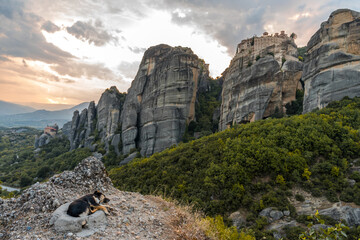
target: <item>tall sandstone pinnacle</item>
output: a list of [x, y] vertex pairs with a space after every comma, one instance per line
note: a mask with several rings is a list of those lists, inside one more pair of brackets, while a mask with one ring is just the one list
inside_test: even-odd
[[[64, 125], [63, 130], [64, 134], [67, 135], [70, 142], [71, 150], [81, 147], [87, 147], [93, 150], [97, 147], [93, 145], [97, 138], [101, 139], [102, 142], [105, 143], [106, 149], [109, 149], [109, 143], [114, 146], [115, 151], [119, 154], [121, 148], [120, 133], [120, 117], [125, 96], [125, 94], [121, 94], [115, 86], [105, 90], [96, 107], [94, 101], [90, 102], [89, 107], [81, 112], [75, 111], [72, 120]], [[95, 137], [95, 129], [97, 133]]]
[[255, 37], [244, 40], [238, 45], [235, 57], [232, 60], [229, 67], [224, 71], [223, 76], [224, 80], [222, 94], [222, 103], [220, 113], [219, 129], [223, 130], [234, 124], [254, 121], [268, 117], [277, 112], [284, 112], [287, 103], [296, 99], [296, 90], [302, 88], [300, 82], [303, 64], [297, 58], [298, 52], [293, 37], [289, 37], [282, 30], [281, 34], [269, 35], [265, 33], [260, 37]]
[[317, 108], [321, 109], [332, 101], [339, 100], [346, 96], [351, 97], [360, 96], [360, 13], [347, 9], [339, 9], [331, 14], [328, 20], [322, 23], [320, 28], [311, 38], [307, 45], [307, 55], [305, 59], [303, 76], [302, 78], [305, 83], [304, 105], [303, 112], [305, 113]]
[[121, 117], [122, 127], [122, 132], [123, 154], [129, 153], [131, 149], [137, 148], [141, 150], [141, 155], [148, 156], [180, 142], [185, 132], [186, 124], [195, 119], [195, 105], [199, 82], [208, 80], [208, 72], [207, 65], [193, 53], [190, 48], [178, 47], [172, 47], [162, 44], [148, 49], [145, 53], [136, 76], [132, 83], [125, 101]]
[[93, 102], [80, 114], [76, 110], [72, 120], [64, 125], [63, 130], [71, 142], [71, 149], [82, 147], [89, 147], [92, 151], [96, 150], [99, 140], [104, 143], [107, 151], [113, 146], [116, 153], [126, 155], [133, 149], [138, 149], [143, 156], [149, 156], [183, 140], [187, 124], [195, 119], [195, 105], [198, 91], [207, 91], [209, 74], [207, 65], [193, 53], [190, 48], [172, 47], [162, 44], [148, 49], [145, 53], [136, 76], [127, 94], [120, 93], [116, 87], [112, 87], [103, 93], [97, 105]]

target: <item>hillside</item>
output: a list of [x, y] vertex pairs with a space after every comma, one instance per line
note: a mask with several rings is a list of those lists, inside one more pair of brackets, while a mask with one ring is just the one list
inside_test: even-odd
[[48, 125], [53, 125], [51, 124], [57, 123], [61, 127], [65, 123], [71, 119], [74, 111], [77, 110], [81, 111], [89, 105], [88, 101], [80, 104], [70, 108], [56, 111], [41, 110], [33, 111], [25, 113], [8, 115], [4, 116], [0, 116], [0, 126], [9, 127], [19, 127], [26, 126], [35, 128], [42, 129]]
[[34, 152], [34, 145], [35, 135], [41, 134], [41, 131], [31, 128], [10, 128], [8, 129], [0, 129], [0, 179], [5, 185], [15, 187], [27, 187], [37, 181], [42, 181], [54, 174], [57, 173], [74, 168], [80, 161], [91, 154], [88, 149], [77, 149], [79, 150], [69, 152], [69, 143], [65, 138], [58, 136], [49, 143], [41, 148], [40, 152]]
[[[158, 197], [150, 196], [144, 196], [138, 193], [122, 192], [114, 188], [98, 155], [94, 155], [85, 159], [72, 171], [68, 171], [54, 176], [44, 183], [38, 183], [25, 190], [19, 198], [7, 200], [0, 199], [0, 239], [78, 239], [85, 236], [89, 239], [121, 239], [125, 240], [136, 239], [175, 239], [182, 240], [191, 239], [206, 240], [212, 234], [218, 234], [217, 226], [224, 227], [209, 219], [202, 219], [198, 216], [192, 214], [185, 208], [177, 206]], [[110, 200], [109, 204], [112, 209], [107, 217], [100, 211], [92, 215], [101, 216], [96, 219], [97, 224], [106, 224], [100, 229], [92, 228], [90, 222], [77, 232], [65, 230], [71, 226], [63, 226], [62, 231], [56, 231], [56, 225], [51, 220], [55, 210], [61, 205], [71, 201], [96, 190], [101, 190]], [[255, 240], [250, 236], [243, 236], [243, 240]]]
[[35, 109], [31, 107], [21, 105], [8, 102], [0, 100], [0, 116], [7, 115], [18, 114], [22, 113], [26, 113], [35, 111]]
[[[352, 100], [347, 99], [329, 104], [327, 108], [308, 114], [279, 119], [267, 119], [244, 125], [239, 125], [227, 130], [188, 143], [182, 144], [147, 158], [138, 159], [124, 166], [111, 170], [110, 175], [116, 187], [125, 191], [135, 191], [144, 194], [160, 194], [174, 198], [184, 203], [190, 204], [210, 215], [220, 214], [226, 216], [238, 210], [245, 212], [246, 222], [258, 230], [263, 230], [267, 224], [262, 223], [258, 213], [268, 207], [275, 207], [282, 210], [289, 210], [292, 218], [296, 218], [297, 210], [289, 199], [295, 196], [294, 189], [299, 188], [315, 197], [325, 196], [330, 203], [339, 201], [350, 202], [360, 205], [360, 173], [356, 170], [359, 163], [357, 159], [360, 155], [360, 97]], [[257, 231], [257, 238], [267, 235], [261, 231]], [[298, 196], [300, 200], [305, 196]]]

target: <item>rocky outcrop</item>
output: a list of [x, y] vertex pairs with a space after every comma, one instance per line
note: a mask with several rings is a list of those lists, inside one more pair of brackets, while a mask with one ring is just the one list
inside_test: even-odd
[[98, 131], [101, 139], [105, 142], [110, 141], [114, 135], [117, 130], [120, 131], [120, 117], [124, 101], [124, 96], [119, 92], [117, 88], [113, 86], [105, 91], [102, 95], [100, 99], [96, 108], [97, 122], [96, 128]]
[[79, 237], [87, 237], [92, 235], [96, 232], [103, 232], [108, 224], [108, 222], [105, 213], [102, 211], [98, 211], [93, 214], [85, 216], [77, 217], [68, 216], [67, 211], [71, 202], [64, 204], [57, 209], [53, 213], [49, 223], [53, 226], [55, 231], [61, 233], [69, 233], [67, 232], [75, 233]]
[[36, 148], [36, 149], [45, 145], [49, 143], [53, 137], [51, 135], [43, 133], [43, 134], [39, 136], [41, 137], [36, 136], [35, 139], [34, 147]]
[[290, 216], [290, 211], [287, 210], [283, 211], [278, 210], [271, 207], [269, 208], [264, 209], [259, 213], [259, 217], [260, 216], [266, 217], [269, 223], [271, 223], [275, 221], [279, 220], [283, 217], [286, 216]]
[[305, 91], [303, 108], [303, 112], [305, 113], [317, 108], [321, 109], [327, 105], [330, 101], [340, 100], [346, 96], [351, 97], [360, 96], [360, 13], [346, 9], [341, 9], [332, 13], [327, 21], [322, 23], [320, 28], [311, 38], [307, 45], [307, 55], [305, 59], [303, 76], [302, 78], [305, 83]]
[[137, 148], [141, 149], [141, 154], [148, 156], [180, 142], [186, 129], [186, 124], [195, 119], [195, 104], [198, 87], [201, 81], [208, 79], [208, 74], [207, 65], [193, 53], [191, 49], [180, 47], [171, 47], [167, 45], [159, 45], [154, 47], [149, 48], [145, 53], [136, 76], [132, 83], [125, 101], [121, 118], [122, 120], [122, 135], [123, 153], [128, 154], [132, 148]]
[[[83, 160], [73, 171], [66, 171], [50, 178], [48, 182], [34, 184], [23, 192], [19, 198], [5, 199], [0, 199], [0, 239], [75, 239], [86, 236], [90, 240], [100, 239], [121, 240], [152, 239], [207, 239], [202, 230], [196, 224], [200, 221], [195, 221], [195, 217], [188, 212], [172, 203], [165, 201], [159, 197], [149, 196], [144, 196], [138, 193], [128, 192], [121, 192], [113, 187], [98, 154]], [[81, 218], [73, 218], [66, 215], [67, 204], [82, 196], [93, 192], [96, 190], [101, 191], [109, 199], [110, 215], [105, 216], [102, 211], [98, 211], [94, 214]], [[85, 226], [83, 220], [86, 220]]]
[[[171, 47], [167, 45], [159, 45], [148, 49], [145, 53], [136, 76], [127, 94], [119, 93], [115, 86], [106, 90], [102, 95], [96, 107], [93, 101], [89, 104], [89, 108], [80, 113], [75, 111], [72, 121], [64, 125], [63, 132], [68, 136], [72, 149], [80, 147], [87, 147], [92, 150], [96, 150], [98, 139], [104, 144], [107, 151], [113, 148], [117, 155], [123, 154], [128, 155], [132, 149], [139, 149], [142, 156], [148, 156], [182, 141], [188, 122], [196, 121], [195, 110], [198, 93], [205, 94], [212, 91], [212, 85], [221, 86], [222, 81], [216, 81], [211, 85], [209, 79], [208, 65], [194, 54], [190, 48], [176, 47]], [[220, 114], [214, 114], [215, 122]]]
[[339, 222], [341, 220], [345, 221], [349, 227], [356, 227], [360, 225], [360, 208], [354, 208], [350, 206], [335, 206], [333, 207], [321, 210], [319, 212], [320, 215], [324, 215], [330, 217]]
[[[109, 143], [114, 146], [116, 154], [120, 154], [122, 145], [121, 140], [120, 117], [125, 97], [125, 94], [120, 93], [117, 88], [114, 86], [102, 93], [102, 95], [96, 107], [94, 101], [90, 102], [89, 107], [81, 112], [75, 111], [71, 122], [66, 123], [63, 128], [63, 132], [68, 138], [70, 142], [71, 150], [81, 147], [87, 147], [94, 151], [97, 145], [94, 142], [99, 139], [105, 144], [107, 151], [109, 148]], [[95, 136], [95, 129], [97, 137]]]
[[220, 111], [220, 118], [219, 129], [223, 130], [234, 124], [254, 121], [268, 117], [277, 112], [285, 112], [285, 105], [295, 99], [297, 89], [301, 88], [300, 80], [302, 72], [302, 64], [297, 58], [297, 48], [293, 39], [283, 32], [270, 37], [266, 32], [262, 37], [256, 37], [242, 41], [239, 45], [235, 56], [228, 67], [223, 74], [224, 80], [222, 94], [222, 103]]

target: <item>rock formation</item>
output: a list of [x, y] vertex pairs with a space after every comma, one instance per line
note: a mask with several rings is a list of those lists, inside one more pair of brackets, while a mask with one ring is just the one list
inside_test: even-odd
[[47, 134], [43, 133], [43, 134], [38, 137], [38, 136], [35, 137], [35, 141], [34, 146], [36, 149], [45, 145], [49, 143], [53, 137]]
[[35, 147], [37, 149], [47, 144], [51, 141], [51, 139], [57, 136], [58, 130], [58, 126], [56, 123], [52, 126], [49, 126], [45, 127], [43, 134], [38, 137], [37, 135], [35, 138], [34, 148]]
[[[102, 95], [97, 106], [96, 107], [94, 101], [90, 102], [89, 107], [81, 112], [75, 111], [72, 120], [64, 125], [63, 129], [63, 133], [67, 136], [70, 141], [71, 150], [81, 147], [87, 147], [94, 151], [96, 147], [94, 143], [96, 139], [94, 138], [99, 138], [105, 145], [107, 150], [109, 147], [109, 141], [114, 147], [116, 152], [119, 154], [121, 149], [120, 122], [120, 117], [125, 96], [125, 94], [120, 93], [115, 86], [105, 91]], [[95, 131], [96, 129], [96, 136], [95, 137]]]
[[346, 96], [351, 97], [360, 96], [360, 13], [346, 9], [341, 9], [332, 13], [327, 21], [322, 23], [320, 28], [311, 38], [307, 45], [307, 55], [305, 59], [303, 76], [302, 78], [305, 83], [304, 105], [303, 112], [305, 113], [317, 108], [324, 108], [330, 101], [340, 100]]
[[186, 124], [195, 119], [195, 104], [199, 83], [208, 79], [208, 69], [204, 62], [195, 55], [190, 48], [176, 47], [172, 47], [165, 45], [160, 45], [149, 48], [145, 53], [136, 76], [132, 83], [125, 101], [122, 116], [122, 132], [123, 154], [129, 153], [131, 149], [140, 148], [142, 155], [149, 156], [181, 141], [186, 128]]
[[302, 72], [302, 64], [297, 58], [297, 47], [294, 42], [293, 35], [289, 38], [282, 30], [281, 34], [277, 34], [270, 36], [266, 33], [261, 37], [255, 37], [244, 40], [239, 44], [235, 56], [232, 60], [229, 67], [224, 71], [223, 76], [224, 80], [222, 94], [222, 103], [220, 113], [220, 118], [219, 129], [223, 130], [229, 127], [233, 124], [258, 120], [271, 116], [277, 111], [284, 112], [286, 103], [295, 100], [296, 94], [296, 90], [301, 87], [300, 80]]
[[195, 109], [198, 93], [210, 91], [208, 65], [194, 54], [190, 48], [172, 47], [162, 44], [148, 49], [145, 53], [136, 76], [127, 94], [121, 94], [114, 86], [106, 90], [102, 95], [97, 106], [92, 102], [81, 114], [75, 111], [72, 121], [65, 124], [63, 128], [64, 134], [68, 136], [72, 149], [80, 147], [88, 147], [93, 151], [97, 148], [95, 143], [98, 139], [105, 145], [107, 151], [112, 145], [117, 154], [129, 154], [132, 149], [140, 149], [141, 155], [149, 156], [183, 140], [186, 126], [190, 121], [195, 121]]

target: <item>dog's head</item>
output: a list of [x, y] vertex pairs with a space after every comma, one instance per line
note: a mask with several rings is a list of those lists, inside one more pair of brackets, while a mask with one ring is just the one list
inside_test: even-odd
[[105, 203], [109, 202], [111, 200], [107, 198], [106, 198], [104, 194], [98, 191], [95, 191], [93, 195], [94, 195], [95, 199], [98, 203], [98, 204]]

